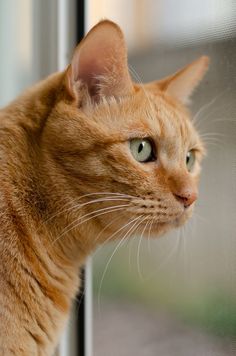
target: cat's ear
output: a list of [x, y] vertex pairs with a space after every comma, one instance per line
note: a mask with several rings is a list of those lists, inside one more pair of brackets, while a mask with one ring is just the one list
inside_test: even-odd
[[178, 99], [184, 103], [188, 103], [191, 95], [193, 91], [197, 86], [202, 79], [208, 68], [209, 63], [209, 59], [206, 55], [201, 57], [172, 75], [157, 82], [158, 86], [161, 90]]
[[105, 20], [100, 22], [95, 26], [92, 29], [77, 47], [74, 54], [70, 65], [66, 73], [67, 77], [67, 88], [73, 97], [77, 97], [78, 95], [79, 86], [82, 84], [86, 84], [90, 97], [96, 101], [102, 96], [113, 96], [117, 97], [126, 95], [132, 93], [133, 89], [133, 85], [129, 74], [127, 62], [127, 51], [124, 37], [122, 32], [118, 25], [108, 20]]

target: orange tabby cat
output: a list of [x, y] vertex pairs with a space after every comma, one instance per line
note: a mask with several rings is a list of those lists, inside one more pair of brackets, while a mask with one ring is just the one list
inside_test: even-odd
[[102, 21], [93, 28], [77, 48], [70, 65], [64, 72], [55, 74], [31, 88], [8, 106], [0, 111], [0, 159], [1, 163], [0, 218], [0, 355], [52, 355], [68, 316], [71, 304], [79, 285], [78, 271], [88, 255], [99, 244], [109, 239], [126, 238], [149, 227], [155, 236], [184, 223], [191, 214], [194, 202], [197, 197], [197, 189], [203, 146], [184, 106], [191, 93], [202, 78], [208, 66], [208, 57], [202, 57], [170, 77], [144, 85], [133, 83], [128, 72], [126, 48], [123, 35], [119, 27], [110, 21]]

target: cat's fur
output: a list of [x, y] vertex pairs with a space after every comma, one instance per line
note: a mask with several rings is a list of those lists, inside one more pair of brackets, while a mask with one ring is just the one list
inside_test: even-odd
[[[54, 74], [27, 91], [8, 106], [0, 111], [0, 323], [0, 355], [40, 355], [47, 356], [52, 355], [69, 313], [71, 303], [79, 286], [78, 272], [86, 257], [99, 243], [141, 231], [153, 221], [151, 233], [156, 236], [173, 227], [181, 225], [191, 214], [192, 206], [185, 208], [181, 199], [192, 199], [191, 204], [196, 198], [201, 159], [204, 149], [199, 137], [192, 124], [184, 104], [206, 71], [209, 59], [202, 57], [172, 76], [160, 81], [143, 85], [132, 83], [128, 72], [125, 43], [120, 27], [109, 21], [102, 21], [92, 29], [76, 50], [70, 65], [64, 72]], [[151, 137], [157, 148], [157, 161], [148, 163], [138, 163], [131, 154], [128, 142], [133, 137]], [[193, 172], [189, 173], [186, 168], [185, 156], [189, 149], [195, 149], [197, 160]]]

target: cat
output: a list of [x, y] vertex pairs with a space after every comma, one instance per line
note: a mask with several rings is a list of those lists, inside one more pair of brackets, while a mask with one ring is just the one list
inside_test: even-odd
[[0, 111], [0, 160], [1, 164], [0, 215], [0, 355], [37, 355], [52, 356], [67, 320], [71, 305], [80, 284], [78, 274], [88, 255], [100, 244], [110, 240], [129, 237], [146, 229], [154, 236], [158, 236], [173, 228], [180, 226], [191, 216], [198, 193], [197, 189], [204, 146], [192, 123], [186, 105], [193, 91], [203, 77], [208, 67], [208, 57], [203, 56], [171, 76], [148, 84], [133, 83], [128, 71], [126, 46], [123, 33], [118, 25], [107, 19], [98, 23], [79, 44], [68, 67], [65, 71], [51, 75], [25, 92], [14, 101]]

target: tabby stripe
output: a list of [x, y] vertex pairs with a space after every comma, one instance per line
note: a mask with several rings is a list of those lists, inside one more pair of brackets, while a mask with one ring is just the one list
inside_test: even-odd
[[27, 247], [30, 247], [24, 245], [25, 249], [26, 258], [30, 261], [28, 262], [33, 266], [31, 267], [38, 270], [35, 271], [31, 270], [32, 276], [35, 280], [35, 281], [39, 286], [41, 290], [45, 297], [49, 298], [58, 308], [58, 309], [64, 311], [62, 312], [67, 312], [69, 307], [65, 297], [64, 298], [62, 294], [58, 289], [58, 288], [51, 286], [49, 282], [48, 283], [47, 278], [45, 275], [45, 271], [42, 271], [40, 264], [38, 262], [37, 258], [32, 261], [32, 257], [29, 254]]
[[40, 344], [41, 346], [45, 344], [41, 338], [39, 337], [41, 336], [34, 335], [33, 332], [32, 332], [29, 330], [25, 328], [26, 332], [32, 337], [36, 344], [36, 345]]
[[[25, 301], [21, 299], [17, 291], [11, 281], [7, 279], [5, 279], [5, 280], [17, 298], [25, 307], [28, 313], [31, 317], [36, 323], [39, 328], [47, 337], [50, 341], [52, 341], [51, 337], [48, 335], [46, 327], [43, 326], [41, 322], [37, 319], [37, 317], [33, 314], [32, 313], [30, 309]], [[27, 320], [26, 320], [27, 322], [29, 321]], [[47, 315], [48, 317], [48, 312]]]
[[[38, 261], [39, 261], [46, 271], [51, 278], [57, 280], [61, 283], [65, 282], [59, 278], [60, 277], [54, 275], [48, 268], [47, 264], [41, 258], [37, 253], [33, 247], [34, 242], [31, 237], [29, 233], [28, 235], [28, 230], [22, 218], [16, 211], [12, 204], [12, 202], [9, 196], [9, 194], [6, 194], [7, 204], [8, 202], [8, 207], [10, 211], [10, 215], [12, 222], [15, 226], [16, 228], [16, 232], [19, 237], [19, 235], [21, 236], [21, 240], [20, 240], [23, 244], [23, 239], [28, 247], [33, 253]], [[23, 246], [25, 250], [26, 250], [26, 246]], [[7, 193], [9, 192], [4, 192]]]

